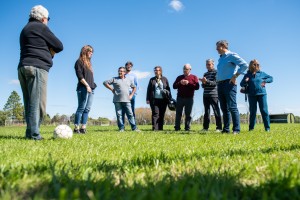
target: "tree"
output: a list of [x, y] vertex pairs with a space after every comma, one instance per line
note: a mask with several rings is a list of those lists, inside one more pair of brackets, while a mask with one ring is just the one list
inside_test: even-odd
[[5, 120], [6, 120], [8, 116], [8, 112], [2, 111], [0, 111], [0, 126], [4, 126], [5, 124]]
[[51, 118], [49, 114], [46, 114], [44, 117], [42, 124], [45, 125], [50, 125], [51, 123]]
[[13, 91], [9, 97], [6, 104], [5, 105], [3, 110], [7, 112], [8, 113], [8, 117], [12, 118], [10, 119], [24, 120], [24, 108], [21, 102], [21, 98], [20, 97], [16, 91]]

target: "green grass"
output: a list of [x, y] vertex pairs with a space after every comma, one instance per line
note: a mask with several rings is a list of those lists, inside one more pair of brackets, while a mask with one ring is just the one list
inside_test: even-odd
[[0, 199], [153, 199], [157, 200], [170, 199], [299, 199], [300, 195], [300, 124], [272, 124], [270, 133], [263, 131], [263, 126], [258, 124], [254, 132], [247, 132], [247, 126], [243, 125], [241, 135], [228, 135], [212, 132], [200, 133], [201, 126], [193, 125], [191, 133], [181, 132], [174, 132], [172, 126], [166, 126], [163, 132], [152, 132], [150, 126], [139, 126], [143, 133], [128, 132], [118, 133], [116, 127], [88, 127], [88, 135], [74, 135], [71, 140], [52, 139], [52, 133], [55, 127], [41, 127], [42, 133], [45, 140], [39, 141], [26, 140], [23, 138], [25, 127], [0, 127]]

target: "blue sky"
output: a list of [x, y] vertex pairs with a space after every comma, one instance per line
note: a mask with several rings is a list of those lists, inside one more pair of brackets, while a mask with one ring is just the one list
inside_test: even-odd
[[[236, 52], [248, 62], [255, 58], [259, 60], [263, 71], [273, 76], [274, 82], [267, 85], [269, 111], [274, 114], [288, 112], [300, 115], [298, 84], [300, 73], [300, 67], [298, 61], [300, 42], [300, 0], [294, 0], [211, 0], [207, 1], [203, 0], [116, 0], [62, 1], [58, 0], [44, 1], [29, 0], [23, 1], [11, 0], [1, 2], [0, 15], [1, 36], [0, 41], [1, 70], [0, 89], [0, 110], [2, 110], [11, 92], [15, 90], [22, 96], [17, 74], [17, 67], [19, 60], [19, 35], [22, 29], [27, 22], [30, 9], [34, 6], [39, 4], [45, 6], [49, 11], [51, 19], [48, 25], [52, 31], [64, 43], [64, 51], [54, 57], [53, 66], [49, 73], [47, 111], [52, 116], [57, 113], [70, 115], [76, 111], [77, 105], [76, 87], [77, 81], [74, 70], [74, 64], [78, 57], [82, 46], [89, 44], [94, 47], [94, 54], [92, 60], [95, 73], [95, 81], [98, 85], [95, 91], [95, 96], [90, 116], [96, 118], [100, 116], [112, 119], [115, 115], [111, 92], [102, 85], [103, 81], [117, 75], [117, 69], [130, 59], [134, 64], [134, 70], [140, 78], [140, 89], [138, 93], [136, 107], [148, 107], [145, 101], [146, 89], [149, 79], [153, 74], [153, 67], [159, 65], [163, 67], [163, 72], [172, 85], [178, 75], [182, 74], [182, 68], [185, 63], [191, 63], [193, 75], [202, 76], [206, 70], [204, 61], [208, 58], [212, 58], [217, 62], [219, 56], [215, 48], [216, 41], [223, 39], [229, 40], [229, 50]], [[194, 116], [203, 115], [202, 88], [195, 93]], [[245, 113], [247, 109], [243, 94], [238, 93], [238, 105], [241, 113]], [[176, 97], [176, 90], [171, 93]]]

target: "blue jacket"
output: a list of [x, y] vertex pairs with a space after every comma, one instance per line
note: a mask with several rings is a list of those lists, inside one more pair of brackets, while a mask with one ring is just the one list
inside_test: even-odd
[[[257, 71], [256, 74], [252, 74], [249, 70], [244, 76], [240, 84], [241, 87], [246, 87], [247, 85], [247, 91], [248, 95], [252, 96], [261, 95], [267, 95], [266, 88], [261, 86], [262, 82], [269, 83], [273, 82], [273, 77], [261, 71]], [[248, 82], [247, 82], [244, 80], [248, 77], [249, 78]]]

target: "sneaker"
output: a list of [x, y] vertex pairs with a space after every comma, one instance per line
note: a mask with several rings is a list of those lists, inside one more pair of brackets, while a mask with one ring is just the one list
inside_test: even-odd
[[234, 136], [235, 135], [237, 135], [241, 132], [237, 131], [233, 131]]
[[201, 132], [207, 132], [209, 130], [207, 129], [202, 129]]
[[81, 128], [80, 131], [81, 134], [86, 134], [86, 132], [87, 132], [85, 128]]
[[124, 129], [120, 129], [119, 132], [124, 132]]
[[220, 129], [216, 129], [216, 131], [214, 132], [220, 133], [223, 131]]
[[78, 129], [74, 129], [73, 133], [74, 131], [74, 134], [80, 134], [80, 130]]
[[223, 134], [227, 134], [231, 132], [228, 131], [222, 130], [221, 133]]
[[132, 131], [136, 132], [140, 132], [142, 131], [136, 128], [136, 129]]

